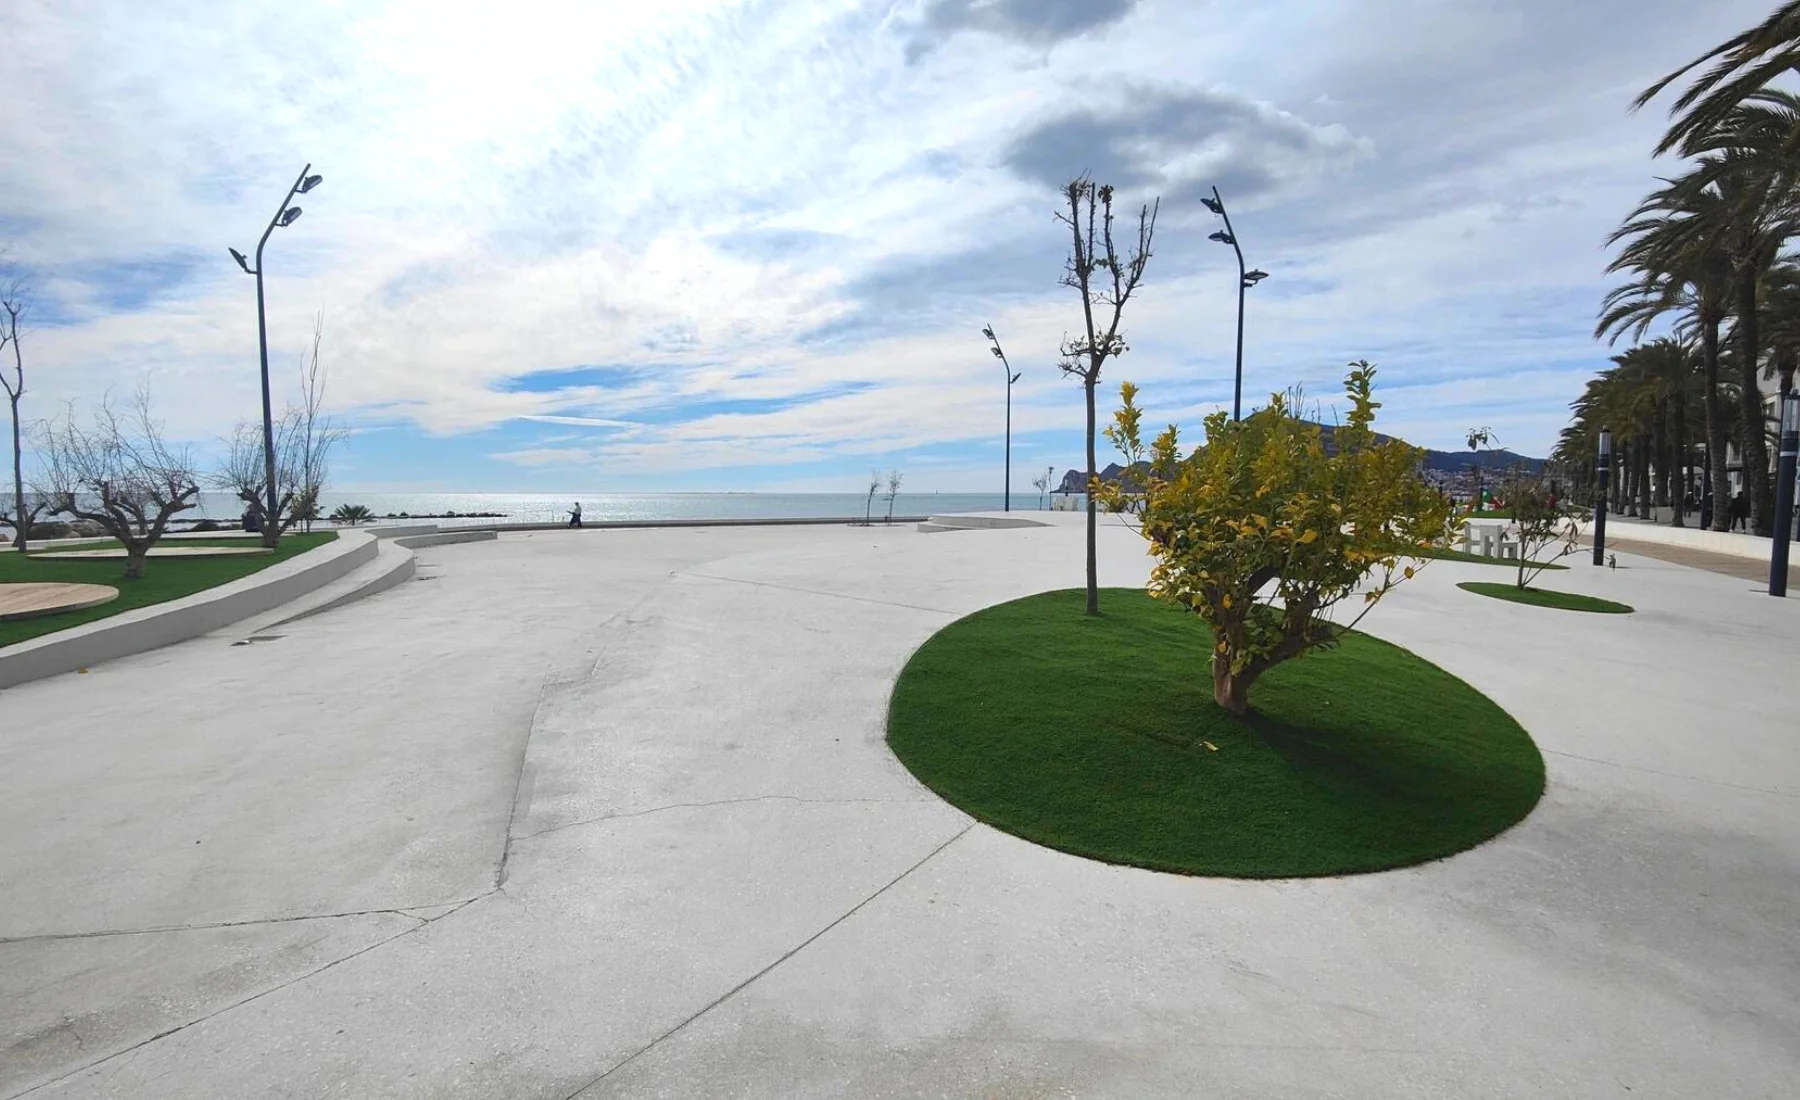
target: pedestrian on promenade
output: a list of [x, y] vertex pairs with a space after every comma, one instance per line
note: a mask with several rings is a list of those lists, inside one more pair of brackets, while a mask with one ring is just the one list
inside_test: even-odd
[[1729, 530], [1736, 530], [1742, 527], [1747, 530], [1747, 522], [1749, 514], [1749, 503], [1744, 492], [1741, 490], [1731, 498]]
[[580, 502], [576, 501], [573, 507], [569, 514], [570, 518], [568, 523], [568, 527], [573, 528], [579, 528], [583, 526], [582, 521], [582, 511]]

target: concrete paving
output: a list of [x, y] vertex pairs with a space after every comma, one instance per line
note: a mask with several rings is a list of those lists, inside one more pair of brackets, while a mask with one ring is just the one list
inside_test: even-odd
[[[1085, 862], [977, 825], [918, 785], [884, 748], [882, 722], [892, 679], [919, 642], [960, 614], [1021, 594], [1080, 583], [1079, 516], [1034, 514], [1049, 528], [934, 533], [825, 527], [548, 532], [421, 551], [414, 582], [247, 640], [229, 632], [6, 691], [0, 699], [0, 832], [19, 841], [0, 850], [0, 1097], [1296, 1096], [1300, 1097], [1789, 1096], [1800, 1067], [1800, 729], [1784, 696], [1800, 637], [1800, 609], [1734, 578], [1622, 554], [1617, 572], [1581, 566], [1542, 582], [1635, 604], [1627, 618], [1526, 608], [1458, 591], [1455, 580], [1503, 577], [1496, 567], [1435, 561], [1364, 622], [1485, 690], [1533, 731], [1549, 762], [1550, 792], [1526, 822], [1478, 849], [1422, 868], [1345, 879], [1263, 882], [1193, 879]], [[1103, 583], [1140, 584], [1147, 568], [1137, 536], [1113, 524], [1101, 533]]]

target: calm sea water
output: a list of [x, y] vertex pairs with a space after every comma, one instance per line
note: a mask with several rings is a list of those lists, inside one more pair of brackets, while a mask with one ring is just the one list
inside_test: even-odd
[[[682, 519], [863, 518], [867, 506], [876, 518], [888, 514], [886, 494], [877, 494], [870, 507], [866, 494], [690, 493], [650, 494], [596, 493], [562, 497], [533, 494], [477, 493], [326, 493], [321, 512], [327, 515], [340, 504], [362, 504], [380, 517], [458, 514], [458, 518], [434, 520], [444, 526], [502, 522], [563, 522], [575, 501], [581, 503], [584, 521]], [[902, 493], [893, 500], [893, 516], [921, 516], [937, 513], [999, 511], [1004, 503], [1001, 493]], [[241, 505], [228, 494], [202, 493], [200, 508], [184, 514], [182, 518], [234, 520], [242, 513]], [[1041, 497], [1034, 491], [1012, 494], [1013, 510], [1039, 509]], [[471, 513], [493, 513], [497, 516], [471, 517]]]

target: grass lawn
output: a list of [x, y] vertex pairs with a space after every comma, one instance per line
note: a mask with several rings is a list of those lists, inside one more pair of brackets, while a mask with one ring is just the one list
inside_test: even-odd
[[[1434, 548], [1424, 552], [1422, 556], [1433, 559], [1505, 566], [1516, 570], [1518, 566], [1518, 559], [1482, 555], [1448, 548]], [[1544, 564], [1542, 568], [1553, 570], [1566, 570], [1567, 566], [1559, 564]], [[1529, 568], [1535, 569], [1539, 566], [1533, 565]]]
[[[0, 583], [31, 582], [77, 582], [109, 585], [120, 589], [119, 598], [97, 607], [50, 616], [0, 623], [0, 647], [134, 609], [182, 597], [244, 577], [335, 539], [336, 532], [319, 532], [309, 535], [285, 535], [274, 554], [219, 558], [188, 559], [152, 557], [146, 560], [144, 576], [131, 582], [123, 579], [124, 560], [39, 561], [12, 551], [0, 553]], [[176, 540], [158, 545], [202, 545], [211, 540]], [[91, 548], [100, 548], [109, 544], [98, 540]]]
[[1457, 587], [1482, 595], [1534, 606], [1603, 613], [1631, 613], [1635, 609], [1626, 604], [1583, 595], [1529, 587], [1520, 590], [1516, 585], [1487, 582], [1461, 582]]
[[986, 609], [943, 628], [914, 654], [898, 680], [890, 705], [888, 743], [915, 776], [951, 803], [990, 825], [1040, 844], [1096, 859], [1184, 873], [1254, 878], [1332, 875], [1398, 867], [1452, 854], [1490, 838], [1526, 816], [1544, 791], [1544, 763], [1526, 732], [1498, 706], [1465, 683], [1401, 648], [1352, 632], [1339, 647], [1278, 666], [1255, 684], [1250, 717], [1236, 719], [1213, 703], [1208, 668], [1210, 635], [1198, 618], [1131, 588], [1103, 591], [1100, 618], [1086, 618], [1080, 590], [1046, 593]]

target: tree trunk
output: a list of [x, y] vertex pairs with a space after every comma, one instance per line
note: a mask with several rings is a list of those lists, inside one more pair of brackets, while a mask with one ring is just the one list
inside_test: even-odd
[[1739, 365], [1740, 401], [1745, 440], [1742, 452], [1746, 493], [1751, 506], [1751, 524], [1755, 534], [1768, 537], [1773, 531], [1772, 479], [1769, 474], [1768, 454], [1765, 436], [1765, 416], [1759, 381], [1760, 343], [1757, 320], [1757, 279], [1740, 279], [1737, 327], [1740, 337]]
[[1086, 615], [1099, 615], [1097, 588], [1097, 517], [1094, 484], [1096, 476], [1095, 436], [1096, 432], [1095, 395], [1098, 371], [1088, 373], [1084, 380], [1086, 407], [1086, 450], [1087, 472], [1086, 499], [1087, 509], [1086, 552]]
[[22, 478], [22, 458], [20, 422], [18, 412], [18, 395], [11, 398], [12, 434], [12, 449], [14, 472], [14, 544], [17, 551], [23, 555], [28, 549], [30, 521], [23, 491]]
[[1215, 702], [1230, 713], [1241, 716], [1249, 711], [1248, 699], [1249, 689], [1257, 674], [1247, 669], [1234, 676], [1231, 671], [1231, 664], [1228, 656], [1215, 653], [1212, 663]]
[[1726, 432], [1723, 413], [1719, 399], [1720, 372], [1719, 355], [1719, 318], [1709, 317], [1702, 320], [1702, 355], [1705, 378], [1704, 402], [1711, 501], [1711, 530], [1728, 531], [1730, 522], [1729, 511], [1730, 490], [1726, 466]]
[[1692, 465], [1686, 442], [1686, 396], [1684, 392], [1678, 392], [1675, 398], [1673, 432], [1674, 436], [1675, 458], [1671, 465], [1674, 471], [1680, 475], [1681, 482], [1678, 491], [1672, 495], [1673, 512], [1672, 527], [1685, 527], [1686, 494], [1692, 482]]
[[1641, 441], [1634, 447], [1637, 464], [1636, 484], [1640, 518], [1653, 521], [1655, 517], [1652, 505], [1650, 466], [1651, 449]]
[[143, 571], [145, 558], [148, 550], [148, 545], [127, 545], [128, 556], [125, 568], [124, 577], [128, 580], [140, 579]]

